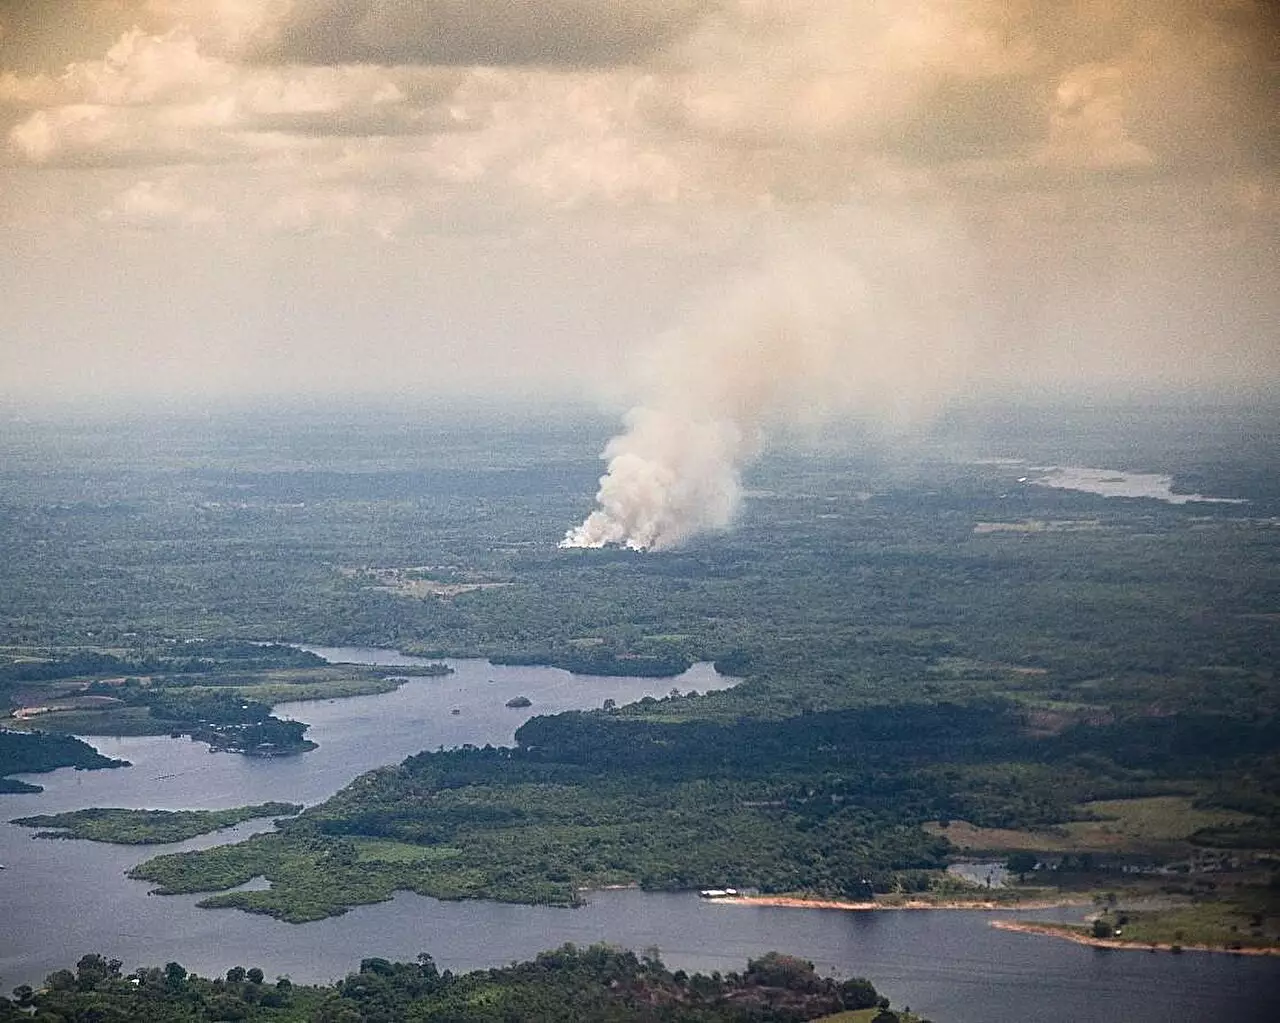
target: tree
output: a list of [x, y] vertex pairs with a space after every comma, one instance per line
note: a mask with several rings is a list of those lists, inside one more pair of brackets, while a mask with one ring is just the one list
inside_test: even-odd
[[1094, 919], [1092, 927], [1092, 935], [1096, 938], [1109, 938], [1113, 936], [1113, 929], [1110, 923], [1105, 917], [1100, 916]]
[[235, 1023], [248, 1017], [250, 1011], [245, 1002], [229, 994], [219, 994], [209, 1001], [205, 1011], [209, 1021], [226, 1021], [226, 1023]]
[[840, 989], [841, 1002], [846, 1010], [855, 1010], [874, 1008], [879, 1004], [880, 996], [871, 982], [864, 978], [850, 978], [841, 984]]
[[110, 978], [116, 978], [120, 976], [122, 961], [117, 959], [105, 959], [101, 954], [85, 954], [77, 963], [76, 970], [76, 986], [83, 991], [90, 991], [98, 984]]
[[1011, 854], [1006, 861], [1006, 869], [1017, 876], [1020, 882], [1025, 881], [1026, 875], [1034, 871], [1039, 862], [1037, 857], [1034, 853], [1027, 851], [1018, 851]]
[[76, 980], [75, 976], [70, 970], [60, 969], [48, 975], [45, 981], [45, 986], [52, 991], [68, 991], [75, 987]]

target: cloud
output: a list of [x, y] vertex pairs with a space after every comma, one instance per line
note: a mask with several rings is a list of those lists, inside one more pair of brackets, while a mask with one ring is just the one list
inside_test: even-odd
[[1048, 136], [1037, 154], [1038, 160], [1048, 166], [1066, 169], [1111, 169], [1152, 166], [1157, 160], [1152, 151], [1135, 141], [1127, 124], [1123, 72], [1121, 68], [1095, 65], [1073, 68], [1060, 82], [1055, 93]]
[[439, 103], [448, 93], [448, 75], [396, 73], [367, 66], [250, 68], [204, 52], [195, 36], [181, 27], [156, 36], [134, 28], [122, 36], [100, 60], [74, 62], [56, 79], [46, 76], [0, 79], [0, 97], [12, 104], [38, 107], [10, 129], [10, 141], [20, 155], [36, 163], [93, 166], [251, 161], [276, 155], [295, 135], [297, 148], [308, 148], [315, 138], [437, 133], [454, 125]]
[[603, 67], [642, 62], [689, 28], [703, 13], [719, 5], [709, 0], [489, 0], [298, 0], [273, 26], [254, 54], [259, 61], [320, 64], [347, 63], [512, 66], [578, 68]]
[[143, 179], [116, 195], [110, 203], [98, 212], [98, 221], [140, 228], [160, 228], [176, 223], [192, 226], [201, 226], [220, 223], [221, 217], [212, 205], [191, 203], [176, 178], [158, 180]]
[[341, 234], [353, 230], [367, 229], [384, 238], [393, 236], [410, 214], [407, 204], [393, 196], [377, 197], [359, 188], [331, 185], [327, 187], [309, 187], [293, 190], [280, 197], [265, 213], [264, 222], [274, 229], [296, 234]]
[[304, 154], [311, 140], [418, 135], [422, 168], [446, 182], [515, 190], [557, 204], [732, 200], [753, 203], [835, 201], [882, 191], [938, 194], [982, 180], [1022, 192], [1035, 177], [1051, 188], [1053, 175], [1139, 171], [1154, 177], [1277, 166], [1277, 45], [1267, 31], [1277, 27], [1272, 8], [1260, 0], [1208, 5], [1193, 0], [1092, 2], [906, 0], [852, 5], [828, 0], [642, 0], [552, 0], [407, 3], [352, 0], [146, 0], [131, 7], [148, 25], [125, 32], [100, 58], [73, 61], [59, 74], [0, 77], [0, 102], [25, 110], [10, 134], [17, 154], [31, 160], [93, 165], [260, 159], [294, 140]]
[[[1170, 375], [1174, 361], [1222, 376], [1280, 375], [1261, 337], [1275, 338], [1280, 200], [1280, 7], [1268, 0], [500, 0], [68, 0], [60, 5], [17, 0], [4, 7], [0, 55], [0, 215], [7, 230], [47, 239], [132, 237], [139, 245], [206, 232], [218, 275], [246, 274], [240, 242], [297, 253], [310, 246], [397, 251], [409, 270], [446, 237], [487, 252], [452, 291], [494, 310], [513, 277], [488, 273], [493, 250], [530, 286], [519, 304], [556, 303], [543, 337], [514, 339], [526, 317], [516, 303], [486, 326], [488, 344], [546, 344], [580, 328], [578, 358], [535, 360], [538, 365], [610, 367], [619, 348], [674, 321], [689, 289], [733, 290], [724, 266], [771, 265], [767, 237], [809, 224], [814, 251], [854, 262], [889, 310], [905, 309], [896, 275], [946, 277], [929, 258], [935, 248], [970, 264], [975, 301], [912, 336], [965, 331], [965, 380], [1032, 382], [1076, 376]], [[877, 245], [903, 223], [918, 227], [914, 260], [888, 260], [886, 274], [848, 248]], [[609, 310], [640, 294], [623, 315], [577, 319], [598, 286]], [[545, 253], [564, 249], [563, 263], [590, 263], [587, 280], [545, 270]], [[666, 282], [651, 292], [616, 284], [628, 272]], [[917, 374], [904, 402], [936, 400]], [[870, 381], [893, 365], [887, 356], [860, 374]]]

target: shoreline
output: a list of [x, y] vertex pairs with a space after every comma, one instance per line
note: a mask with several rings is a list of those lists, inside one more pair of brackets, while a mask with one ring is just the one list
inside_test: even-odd
[[[1091, 935], [1069, 930], [1050, 924], [998, 919], [989, 921], [989, 926], [1002, 930], [1049, 937], [1097, 948], [1136, 951], [1159, 951], [1172, 953], [1175, 945], [1171, 943], [1125, 941], [1112, 938], [1096, 938]], [[1265, 956], [1280, 956], [1280, 947], [1244, 947], [1235, 949], [1218, 946], [1179, 943], [1176, 947], [1185, 952], [1204, 952], [1234, 955]]]
[[706, 900], [713, 903], [739, 905], [807, 909], [826, 909], [850, 911], [943, 910], [964, 910], [987, 911], [1047, 909], [1086, 904], [1086, 900], [1069, 898], [1008, 903], [988, 900], [968, 900], [952, 899], [936, 901], [920, 899], [907, 899], [901, 902], [851, 901], [778, 895], [740, 895]]

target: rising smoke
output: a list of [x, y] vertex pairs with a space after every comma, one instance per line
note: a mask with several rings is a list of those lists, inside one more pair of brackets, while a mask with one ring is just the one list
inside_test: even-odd
[[729, 527], [741, 502], [740, 470], [760, 453], [769, 434], [780, 426], [817, 425], [833, 416], [858, 410], [889, 424], [913, 421], [963, 378], [962, 345], [938, 315], [937, 291], [930, 293], [927, 269], [893, 283], [845, 258], [792, 256], [777, 260], [707, 306], [685, 326], [660, 338], [645, 357], [640, 372], [643, 401], [626, 415], [626, 430], [611, 440], [603, 453], [609, 464], [596, 496], [598, 507], [565, 535], [560, 547], [622, 546], [639, 551], [674, 547], [697, 533]]

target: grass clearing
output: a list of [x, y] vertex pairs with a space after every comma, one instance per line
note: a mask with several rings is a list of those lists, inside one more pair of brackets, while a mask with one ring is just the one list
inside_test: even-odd
[[1123, 940], [1147, 944], [1179, 944], [1215, 947], [1231, 947], [1237, 945], [1242, 948], [1273, 947], [1280, 938], [1277, 932], [1280, 920], [1269, 914], [1252, 912], [1230, 900], [1207, 900], [1175, 908], [1150, 913], [1135, 911], [1127, 913], [1128, 920], [1121, 929]]
[[79, 735], [107, 735], [114, 736], [167, 734], [173, 725], [152, 717], [148, 708], [118, 706], [104, 709], [74, 709], [50, 712], [23, 719], [5, 720], [5, 727], [17, 730], [50, 732]]
[[1192, 797], [1171, 795], [1137, 799], [1099, 801], [1080, 804], [1079, 809], [1096, 819], [1066, 823], [1063, 828], [1075, 840], [1088, 847], [1104, 851], [1117, 847], [1147, 847], [1184, 842], [1194, 833], [1202, 828], [1246, 824], [1256, 819], [1251, 815], [1223, 809], [1201, 809], [1193, 806]]
[[455, 858], [461, 855], [461, 850], [451, 846], [424, 846], [390, 840], [366, 838], [351, 839], [356, 846], [358, 862], [402, 863], [437, 862]]
[[1185, 845], [1192, 834], [1203, 828], [1239, 825], [1256, 822], [1253, 816], [1235, 811], [1196, 808], [1191, 796], [1169, 795], [1123, 800], [1096, 801], [1077, 804], [1077, 811], [1088, 819], [1066, 822], [1051, 828], [1033, 830], [984, 828], [961, 821], [953, 821], [945, 828], [935, 821], [923, 826], [928, 833], [947, 837], [958, 849], [966, 852], [1027, 850], [1054, 853], [1169, 853], [1172, 847]]

